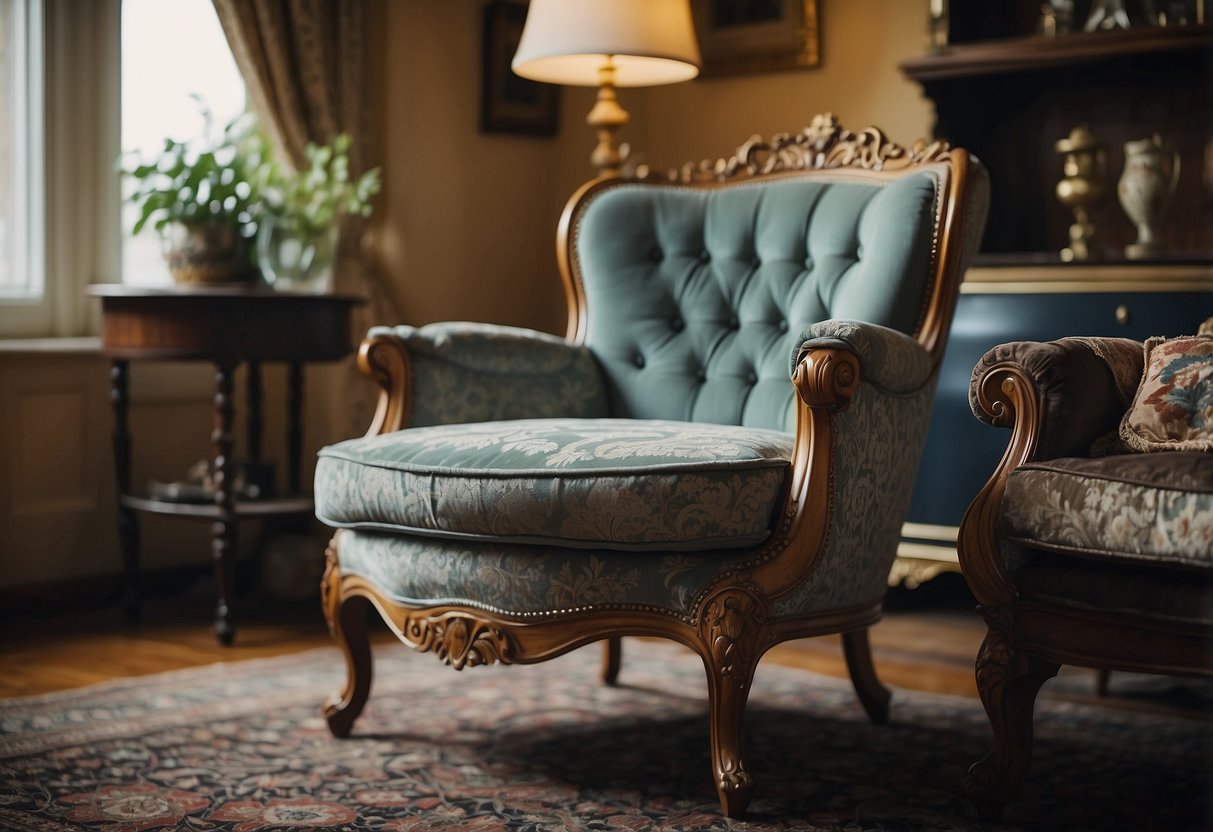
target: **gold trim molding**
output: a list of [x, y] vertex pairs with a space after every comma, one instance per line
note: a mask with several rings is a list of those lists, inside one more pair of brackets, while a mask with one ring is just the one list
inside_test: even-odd
[[969, 267], [960, 288], [961, 294], [1083, 293], [1106, 292], [1160, 292], [1213, 291], [1213, 265], [1084, 264], [1080, 265], [1031, 265], [1000, 267]]

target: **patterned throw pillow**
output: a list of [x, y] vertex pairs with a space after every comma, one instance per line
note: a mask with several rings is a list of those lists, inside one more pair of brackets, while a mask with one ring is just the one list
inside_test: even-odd
[[1120, 437], [1129, 448], [1138, 451], [1213, 451], [1213, 317], [1203, 323], [1197, 335], [1168, 339], [1157, 337], [1145, 341], [1145, 366], [1141, 382], [1133, 401], [1120, 426]]

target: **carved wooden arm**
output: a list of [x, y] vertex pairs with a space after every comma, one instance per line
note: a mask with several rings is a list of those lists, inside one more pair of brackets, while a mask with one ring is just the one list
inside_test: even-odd
[[418, 328], [407, 326], [372, 328], [359, 349], [359, 369], [382, 387], [379, 402], [368, 436], [399, 430], [405, 426], [487, 421], [501, 419], [556, 417], [596, 417], [606, 415], [606, 394], [596, 362], [586, 348], [570, 344], [558, 337], [531, 330], [486, 324], [447, 322]]
[[1052, 342], [1014, 342], [993, 347], [976, 365], [970, 388], [970, 403], [976, 417], [988, 424], [1012, 429], [1008, 447], [992, 475], [970, 505], [962, 522], [958, 544], [959, 560], [969, 586], [982, 606], [991, 607], [1010, 602], [1017, 592], [999, 546], [996, 528], [1007, 480], [1013, 470], [1029, 461], [1087, 454], [1094, 440], [1114, 429], [1125, 410], [1124, 398], [1134, 373], [1140, 377], [1142, 363], [1140, 344], [1122, 339], [1070, 338]]
[[[837, 498], [833, 486], [832, 466], [879, 466], [879, 460], [840, 458], [837, 440], [839, 425], [862, 416], [850, 408], [861, 387], [890, 406], [899, 407], [919, 397], [929, 397], [936, 370], [930, 354], [911, 337], [884, 327], [852, 321], [828, 321], [813, 325], [793, 350], [792, 379], [799, 398], [790, 485], [784, 514], [771, 545], [785, 551], [755, 573], [756, 580], [773, 597], [791, 590], [816, 568], [814, 562], [835, 547], [828, 541], [840, 507], [831, 504]], [[926, 423], [916, 427], [925, 435]]]
[[813, 350], [839, 348], [853, 353], [859, 362], [865, 381], [886, 392], [897, 395], [913, 394], [932, 381], [935, 373], [935, 363], [931, 355], [912, 337], [896, 330], [875, 324], [856, 321], [831, 319], [813, 324], [801, 338], [791, 357], [793, 378], [803, 357]]
[[1143, 347], [1139, 342], [1118, 338], [1066, 338], [1047, 342], [1017, 341], [996, 346], [987, 352], [975, 367], [970, 386], [970, 404], [976, 417], [988, 424], [1005, 426], [1009, 424], [1000, 412], [990, 411], [985, 403], [995, 404], [996, 399], [982, 400], [982, 393], [990, 384], [983, 379], [998, 367], [1016, 367], [1030, 381], [1039, 404], [1037, 459], [1087, 455], [1093, 441], [1115, 429], [1125, 411], [1141, 377], [1144, 360]]

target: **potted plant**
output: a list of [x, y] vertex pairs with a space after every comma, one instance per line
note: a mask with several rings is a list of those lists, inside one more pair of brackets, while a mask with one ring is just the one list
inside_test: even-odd
[[372, 210], [371, 200], [381, 187], [380, 168], [375, 168], [355, 178], [351, 177], [349, 163], [350, 135], [341, 133], [328, 145], [307, 144], [306, 166], [298, 172], [286, 172], [278, 165], [271, 166], [265, 196], [265, 215], [257, 238], [258, 260], [265, 279], [278, 289], [323, 293], [331, 287], [333, 261], [335, 256], [341, 219], [346, 216], [370, 217]]
[[[138, 235], [149, 223], [164, 235], [166, 256], [174, 281], [184, 284], [204, 284], [254, 280], [258, 277], [252, 247], [261, 211], [265, 176], [265, 141], [257, 133], [251, 116], [243, 115], [225, 125], [217, 137], [187, 143], [168, 138], [158, 156], [124, 171], [137, 185], [128, 200], [139, 207], [139, 216], [131, 232]], [[206, 134], [210, 135], [211, 113], [203, 106]]]

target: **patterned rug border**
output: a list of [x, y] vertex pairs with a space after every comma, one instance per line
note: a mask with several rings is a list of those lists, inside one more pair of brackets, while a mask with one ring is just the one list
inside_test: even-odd
[[[325, 697], [344, 683], [345, 663], [337, 647], [320, 647], [283, 655], [227, 661], [0, 701], [0, 829], [130, 832], [169, 828], [194, 832], [265, 832], [310, 828], [375, 832], [425, 832], [455, 828], [488, 830], [747, 830], [811, 832], [975, 832], [992, 828], [977, 823], [958, 788], [965, 767], [989, 748], [989, 727], [979, 700], [970, 697], [895, 688], [891, 724], [873, 727], [864, 715], [848, 680], [767, 661], [758, 668], [746, 723], [759, 784], [752, 814], [743, 823], [722, 819], [715, 807], [707, 761], [707, 687], [701, 663], [688, 648], [669, 642], [628, 639], [619, 688], [601, 685], [594, 645], [534, 666], [471, 668], [463, 678], [437, 660], [395, 643], [375, 644], [376, 680], [366, 711], [348, 741], [333, 741], [319, 712]], [[1213, 729], [1203, 720], [1053, 699], [1037, 706], [1037, 766], [1003, 829], [1029, 830], [1154, 828], [1205, 829], [1213, 820], [1208, 780], [1213, 758]]]

